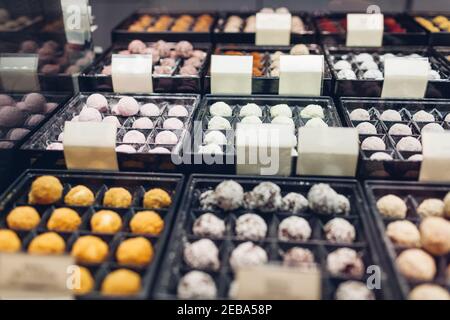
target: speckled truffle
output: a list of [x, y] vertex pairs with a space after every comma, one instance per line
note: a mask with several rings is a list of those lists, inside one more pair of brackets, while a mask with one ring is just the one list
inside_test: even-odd
[[375, 300], [375, 296], [373, 292], [367, 288], [367, 286], [365, 283], [357, 281], [345, 281], [339, 285], [336, 291], [335, 296], [336, 300]]
[[267, 225], [264, 219], [263, 219], [258, 215], [250, 213], [246, 213], [238, 217], [236, 221], [235, 230], [236, 237], [242, 240], [248, 240], [257, 241], [261, 240], [265, 238], [267, 233]]
[[343, 196], [338, 194], [327, 184], [317, 184], [312, 187], [308, 193], [308, 199], [310, 208], [317, 213], [321, 214], [348, 213], [350, 210], [350, 205], [347, 199]]
[[292, 192], [291, 192], [282, 198], [282, 200], [281, 209], [295, 214], [301, 213], [307, 210], [309, 205], [308, 200], [302, 195], [298, 193]]
[[221, 219], [211, 213], [205, 213], [200, 216], [194, 221], [192, 230], [193, 234], [199, 237], [216, 238], [220, 238], [224, 236], [225, 232], [225, 222]]
[[227, 180], [222, 182], [216, 187], [214, 192], [215, 196], [216, 206], [226, 211], [229, 211], [237, 209], [242, 206], [244, 198], [244, 190], [240, 184], [232, 180]]
[[290, 249], [283, 255], [283, 264], [284, 266], [293, 267], [307, 267], [312, 266], [312, 265], [315, 261], [314, 254], [309, 249], [298, 247], [294, 247]]
[[404, 219], [407, 213], [407, 207], [405, 202], [399, 197], [390, 193], [389, 195], [384, 196], [379, 199], [376, 204], [378, 210], [382, 216], [387, 218]]
[[217, 247], [214, 242], [208, 239], [202, 239], [185, 245], [184, 252], [184, 261], [191, 267], [196, 269], [209, 270], [218, 270], [220, 266], [219, 255], [219, 251]]
[[265, 250], [259, 246], [251, 242], [245, 242], [238, 245], [232, 252], [229, 261], [231, 268], [235, 271], [242, 267], [258, 266], [259, 265], [265, 264], [268, 262], [268, 258], [267, 254]]
[[183, 299], [212, 299], [216, 297], [217, 293], [217, 288], [215, 283], [212, 277], [208, 274], [204, 272], [198, 271], [191, 271], [183, 276], [180, 280], [178, 284], [177, 290], [177, 294], [178, 298]]
[[211, 210], [215, 207], [217, 203], [215, 194], [214, 190], [209, 190], [200, 194], [199, 199], [199, 203], [201, 208], [205, 210]]
[[278, 185], [271, 182], [263, 182], [254, 187], [251, 192], [246, 192], [244, 196], [244, 204], [246, 208], [251, 210], [256, 209], [265, 212], [272, 212], [276, 210], [280, 207], [282, 203], [281, 190]]
[[326, 223], [323, 229], [324, 229], [325, 236], [328, 241], [335, 243], [351, 243], [355, 240], [356, 234], [355, 227], [351, 223], [344, 219], [340, 218], [334, 218]]
[[311, 236], [312, 231], [308, 221], [301, 217], [293, 216], [284, 219], [280, 224], [278, 228], [278, 238], [283, 241], [303, 241], [308, 240]]
[[361, 144], [361, 149], [366, 150], [386, 150], [386, 146], [384, 142], [381, 138], [371, 136], [373, 137], [368, 137], [363, 140]]
[[345, 275], [353, 277], [361, 277], [364, 273], [364, 264], [357, 252], [355, 250], [347, 248], [340, 248], [328, 254], [327, 259], [327, 268], [330, 273], [335, 276], [340, 275]]

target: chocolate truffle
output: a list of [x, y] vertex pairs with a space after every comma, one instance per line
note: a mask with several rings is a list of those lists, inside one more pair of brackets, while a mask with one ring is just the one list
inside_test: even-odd
[[356, 108], [358, 109], [354, 109], [350, 114], [350, 120], [355, 121], [369, 121], [370, 119], [370, 115], [368, 111], [364, 109], [360, 108]]
[[402, 121], [402, 118], [399, 112], [395, 110], [389, 109], [387, 110], [385, 110], [380, 116], [380, 120], [385, 121], [395, 121], [397, 122]]
[[152, 261], [154, 253], [153, 247], [150, 241], [143, 237], [136, 237], [127, 239], [121, 242], [117, 249], [116, 254], [116, 258], [118, 263], [122, 264], [139, 266], [143, 266], [147, 265]]
[[270, 109], [270, 113], [272, 118], [274, 118], [278, 116], [285, 116], [289, 118], [292, 118], [292, 111], [290, 107], [286, 104], [277, 104], [279, 105], [272, 106]]
[[25, 115], [19, 108], [10, 106], [5, 106], [1, 108], [0, 109], [0, 127], [12, 128], [16, 127], [20, 127], [24, 124], [26, 116]]
[[161, 112], [159, 108], [156, 104], [151, 103], [147, 103], [147, 104], [142, 105], [139, 112], [141, 116], [151, 117], [155, 117], [159, 116]]
[[168, 114], [169, 117], [187, 117], [189, 114], [188, 110], [182, 105], [174, 105], [171, 107], [169, 107]]
[[384, 152], [375, 152], [370, 156], [370, 160], [380, 161], [389, 160], [393, 160], [393, 157], [390, 155]]
[[278, 236], [279, 240], [286, 241], [303, 241], [308, 240], [311, 236], [312, 231], [308, 221], [303, 218], [295, 216], [291, 216], [286, 218], [279, 224], [278, 231]]
[[417, 286], [409, 293], [408, 298], [410, 300], [450, 300], [450, 296], [449, 291], [443, 288], [438, 285], [430, 284], [422, 284]]
[[405, 202], [399, 197], [395, 195], [391, 194], [384, 196], [379, 199], [376, 204], [378, 210], [382, 216], [386, 218], [403, 219], [406, 217], [407, 211], [407, 207]]
[[386, 235], [389, 237], [393, 244], [410, 248], [420, 247], [421, 243], [421, 237], [418, 228], [411, 222], [407, 220], [398, 221], [392, 222], [387, 225], [386, 231]]
[[20, 140], [25, 137], [29, 132], [30, 134], [30, 130], [21, 128], [17, 128], [10, 130], [7, 134], [7, 138], [10, 140], [16, 141]]
[[212, 299], [216, 297], [217, 293], [217, 288], [215, 283], [212, 277], [208, 274], [204, 272], [198, 271], [191, 271], [186, 274], [181, 278], [177, 288], [177, 295], [179, 299]]
[[417, 122], [433, 122], [435, 121], [435, 117], [430, 113], [427, 112], [423, 110], [417, 112], [413, 115], [412, 119]]
[[141, 279], [138, 273], [130, 270], [124, 269], [118, 269], [108, 274], [103, 281], [101, 287], [101, 293], [105, 295], [114, 296], [130, 296], [138, 294], [141, 289]]
[[338, 286], [335, 296], [336, 300], [376, 300], [373, 292], [367, 288], [367, 286], [365, 283], [357, 281], [345, 281]]
[[87, 236], [80, 236], [75, 242], [72, 247], [71, 254], [78, 262], [91, 264], [98, 264], [103, 262], [106, 258], [108, 254], [109, 249], [107, 244], [103, 240], [98, 237], [89, 235]]
[[324, 227], [325, 236], [328, 241], [335, 243], [353, 243], [355, 239], [356, 233], [354, 226], [346, 220], [341, 218], [334, 218], [326, 223]]
[[135, 214], [132, 218], [129, 224], [131, 232], [133, 233], [149, 235], [157, 236], [161, 233], [164, 228], [164, 221], [159, 214], [153, 211], [140, 211]]
[[359, 134], [369, 135], [372, 134], [377, 134], [377, 130], [375, 126], [369, 122], [362, 122], [357, 125], [356, 128], [357, 129]]
[[225, 224], [223, 220], [211, 213], [205, 213], [200, 216], [194, 221], [192, 230], [193, 234], [199, 237], [220, 238], [224, 236], [225, 232]]
[[20, 250], [21, 246], [21, 241], [20, 239], [15, 232], [11, 230], [3, 229], [4, 230], [0, 230], [0, 252], [5, 253], [12, 253], [17, 252]]
[[158, 133], [155, 138], [155, 142], [156, 144], [169, 145], [173, 145], [178, 143], [178, 138], [176, 134], [174, 132], [165, 130]]
[[354, 277], [362, 277], [365, 271], [364, 264], [357, 252], [355, 250], [348, 248], [340, 248], [328, 254], [327, 259], [327, 269], [333, 276], [344, 275]]
[[31, 189], [28, 195], [28, 199], [30, 204], [36, 204], [45, 205], [52, 204], [60, 200], [62, 196], [63, 188], [62, 184], [56, 177], [50, 176], [42, 176], [35, 179], [31, 185]]
[[217, 247], [214, 242], [208, 239], [202, 239], [185, 245], [184, 252], [184, 261], [191, 267], [197, 269], [208, 270], [212, 270], [217, 271], [220, 266], [219, 255], [219, 251]]
[[93, 279], [92, 275], [88, 269], [84, 267], [78, 266], [79, 277], [79, 281], [77, 285], [73, 288], [74, 293], [77, 295], [85, 295], [89, 293], [93, 290], [95, 283], [94, 279]]
[[436, 123], [427, 123], [421, 130], [422, 135], [425, 132], [443, 132], [445, 131], [443, 127], [440, 124]]
[[139, 111], [140, 110], [138, 102], [132, 97], [122, 97], [117, 104], [117, 111], [119, 115], [127, 117], [136, 115]]
[[317, 213], [322, 214], [341, 214], [350, 212], [350, 205], [348, 200], [343, 196], [338, 194], [327, 184], [320, 183], [313, 186], [308, 193], [308, 199], [310, 208]]
[[422, 147], [421, 142], [417, 139], [413, 137], [403, 137], [397, 144], [396, 147], [398, 151], [418, 152], [422, 151]]
[[361, 149], [366, 150], [386, 150], [386, 146], [384, 142], [381, 138], [371, 136], [373, 137], [368, 137], [363, 140], [361, 144]]
[[224, 210], [225, 211], [229, 211], [237, 209], [242, 206], [244, 199], [244, 192], [242, 186], [238, 183], [232, 180], [225, 180], [216, 186], [214, 193], [215, 201], [216, 206]]
[[31, 93], [26, 95], [23, 99], [25, 110], [31, 113], [41, 113], [45, 112], [45, 109], [47, 101], [43, 95], [39, 93]]
[[105, 193], [103, 201], [103, 205], [107, 207], [127, 208], [131, 206], [132, 200], [132, 196], [129, 191], [123, 188], [115, 187], [116, 188], [111, 188], [107, 191]]
[[298, 247], [294, 247], [290, 249], [283, 255], [283, 265], [289, 267], [305, 267], [307, 268], [312, 265], [315, 261], [314, 255], [309, 249]]
[[422, 218], [432, 216], [443, 217], [444, 215], [444, 203], [442, 200], [438, 199], [429, 198], [421, 202], [417, 209], [417, 212]]
[[212, 116], [229, 117], [233, 116], [232, 115], [232, 110], [230, 106], [224, 102], [220, 101], [218, 102], [216, 102], [210, 106], [209, 111]]
[[226, 119], [220, 116], [214, 116], [209, 120], [208, 125], [208, 129], [211, 130], [229, 130], [231, 129], [231, 125], [230, 122]]
[[115, 233], [119, 231], [122, 227], [122, 220], [119, 214], [113, 211], [109, 210], [100, 210], [92, 215], [90, 220], [91, 230], [98, 233]]
[[302, 195], [298, 193], [292, 192], [291, 192], [282, 198], [282, 203], [280, 208], [285, 211], [288, 211], [292, 213], [296, 214], [304, 212], [308, 209], [309, 204], [307, 199]]
[[49, 230], [61, 232], [72, 232], [76, 231], [79, 227], [81, 223], [81, 219], [79, 215], [75, 210], [68, 208], [58, 208], [53, 211], [47, 223], [47, 227]]
[[257, 104], [253, 103], [248, 103], [241, 108], [239, 115], [241, 117], [253, 116], [258, 117], [262, 117], [262, 111], [260, 107]]
[[267, 233], [267, 225], [265, 221], [260, 216], [251, 213], [247, 213], [240, 216], [236, 221], [235, 229], [236, 237], [242, 240], [247, 240], [258, 241], [264, 239]]
[[246, 192], [244, 196], [244, 204], [246, 208], [252, 210], [256, 209], [265, 212], [272, 212], [278, 210], [281, 206], [282, 203], [281, 190], [279, 186], [271, 182], [263, 182], [254, 187], [251, 192]]
[[396, 264], [401, 274], [410, 280], [419, 281], [431, 281], [434, 277], [436, 273], [436, 267], [434, 259], [428, 254], [424, 251], [420, 249], [408, 249], [400, 253], [396, 260]]
[[259, 246], [251, 242], [245, 242], [238, 245], [232, 252], [229, 261], [231, 268], [236, 272], [239, 268], [246, 267], [256, 266], [265, 264], [268, 262], [268, 258], [267, 254], [265, 250]]
[[31, 241], [28, 247], [28, 251], [30, 254], [47, 255], [56, 255], [63, 254], [65, 250], [65, 241], [61, 236], [54, 232], [48, 232], [39, 235], [34, 238]]
[[222, 132], [218, 131], [211, 131], [205, 134], [204, 141], [205, 144], [209, 144], [226, 145], [227, 143], [227, 139], [225, 135]]
[[426, 250], [434, 255], [440, 256], [441, 255], [445, 255], [450, 252], [450, 222], [444, 218], [436, 217], [426, 217], [421, 223], [419, 227], [420, 231], [422, 247]]
[[106, 112], [108, 109], [108, 102], [106, 98], [101, 94], [95, 93], [96, 94], [92, 94], [87, 98], [86, 103], [87, 107], [96, 109], [101, 112]]
[[389, 134], [392, 135], [400, 135], [405, 136], [412, 135], [412, 131], [410, 127], [409, 126], [404, 124], [396, 123], [389, 129]]

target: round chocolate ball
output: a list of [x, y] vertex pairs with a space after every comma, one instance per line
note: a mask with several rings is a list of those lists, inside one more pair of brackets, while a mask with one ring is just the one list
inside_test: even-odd
[[46, 100], [44, 96], [42, 94], [38, 93], [31, 93], [26, 95], [23, 99], [24, 105], [25, 110], [31, 113], [41, 113], [45, 112], [46, 104]]
[[19, 109], [15, 107], [7, 106], [0, 109], [0, 127], [4, 127], [11, 128], [18, 127], [22, 126], [25, 120], [25, 114]]

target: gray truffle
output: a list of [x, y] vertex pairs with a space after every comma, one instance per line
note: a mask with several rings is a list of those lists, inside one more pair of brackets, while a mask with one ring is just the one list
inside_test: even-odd
[[7, 128], [21, 127], [23, 124], [25, 120], [25, 114], [19, 109], [15, 107], [9, 106], [7, 106], [0, 109], [0, 127], [9, 127]]
[[307, 199], [302, 195], [298, 193], [292, 192], [287, 194], [287, 195], [283, 197], [282, 202], [281, 208], [282, 210], [290, 212], [296, 214], [303, 212], [307, 210], [309, 204]]
[[263, 182], [258, 185], [251, 191], [245, 193], [244, 198], [245, 207], [250, 210], [257, 209], [264, 212], [272, 212], [278, 210], [281, 206], [282, 202], [281, 191], [279, 187], [275, 184], [271, 182]]

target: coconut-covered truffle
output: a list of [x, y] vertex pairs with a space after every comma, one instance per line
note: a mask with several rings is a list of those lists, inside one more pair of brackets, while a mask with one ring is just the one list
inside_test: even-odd
[[216, 245], [211, 240], [207, 239], [203, 239], [187, 244], [184, 249], [184, 261], [191, 267], [196, 269], [209, 270], [218, 270], [220, 266], [219, 257], [219, 251]]
[[225, 232], [225, 222], [221, 219], [211, 213], [205, 213], [200, 216], [194, 221], [192, 230], [193, 234], [199, 237], [216, 238], [220, 238], [224, 236]]
[[404, 219], [407, 213], [407, 207], [405, 202], [399, 197], [390, 193], [389, 195], [384, 196], [379, 199], [376, 204], [378, 210], [383, 217], [387, 218]]
[[282, 198], [282, 203], [280, 208], [285, 211], [288, 211], [295, 214], [301, 213], [307, 210], [309, 205], [308, 200], [302, 195], [298, 193], [292, 192], [291, 192]]
[[434, 255], [447, 255], [450, 251], [450, 222], [444, 218], [436, 217], [427, 217], [421, 222], [420, 227], [421, 241], [423, 248]]
[[386, 150], [386, 145], [384, 141], [381, 138], [372, 136], [364, 139], [361, 144], [361, 149], [366, 150]]
[[417, 227], [411, 222], [407, 220], [403, 220], [399, 221], [395, 221], [388, 224], [386, 230], [386, 235], [389, 237], [393, 244], [406, 247], [412, 248], [416, 247], [420, 247], [421, 239], [419, 231]]
[[373, 292], [367, 288], [367, 286], [365, 283], [357, 281], [345, 281], [339, 285], [336, 291], [335, 296], [336, 300], [375, 300], [375, 296]]
[[402, 118], [399, 112], [395, 110], [389, 109], [387, 110], [385, 110], [380, 116], [380, 120], [385, 121], [393, 121], [398, 122], [402, 121]]
[[290, 249], [283, 255], [283, 264], [284, 266], [293, 267], [306, 267], [306, 268], [312, 265], [315, 261], [314, 255], [309, 249], [298, 247], [294, 247]]
[[408, 249], [400, 253], [396, 260], [396, 264], [401, 274], [410, 280], [423, 281], [431, 281], [434, 277], [436, 273], [436, 267], [434, 259], [428, 254], [424, 251], [420, 249]]
[[295, 216], [290, 216], [292, 217], [285, 218], [280, 224], [278, 228], [278, 238], [283, 241], [303, 241], [308, 240], [311, 236], [312, 231], [308, 221], [303, 218]]
[[412, 119], [417, 122], [433, 122], [435, 121], [435, 117], [430, 113], [427, 112], [423, 110], [420, 110], [413, 115]]
[[400, 135], [405, 136], [412, 135], [412, 131], [410, 127], [409, 126], [404, 124], [396, 123], [389, 129], [389, 134], [392, 135]]
[[323, 109], [323, 107], [319, 105], [315, 104], [310, 104], [305, 107], [305, 108], [301, 110], [300, 115], [303, 118], [319, 118], [323, 119], [325, 117]]
[[422, 146], [420, 141], [416, 138], [408, 136], [403, 138], [397, 143], [396, 147], [398, 151], [417, 152], [423, 151], [422, 150]]
[[244, 204], [246, 208], [252, 210], [257, 209], [264, 212], [271, 212], [275, 211], [280, 207], [282, 203], [281, 190], [279, 186], [271, 182], [263, 182], [254, 187], [251, 192], [246, 192], [244, 196]]
[[266, 264], [268, 260], [267, 254], [265, 250], [259, 246], [251, 242], [245, 242], [238, 245], [232, 252], [229, 261], [231, 268], [235, 271], [242, 267], [258, 266], [259, 265]]
[[178, 284], [177, 290], [177, 294], [178, 298], [183, 299], [212, 299], [216, 297], [217, 293], [217, 288], [215, 283], [212, 277], [208, 274], [204, 272], [198, 271], [191, 271], [183, 276]]
[[350, 212], [350, 204], [348, 200], [344, 196], [337, 194], [335, 190], [331, 188], [328, 184], [317, 184], [312, 187], [308, 193], [308, 199], [310, 208], [317, 213], [322, 214], [346, 214]]
[[324, 227], [325, 236], [328, 241], [335, 243], [351, 243], [355, 240], [356, 234], [354, 226], [346, 220], [341, 218], [334, 218], [326, 223]]
[[360, 108], [356, 108], [358, 109], [354, 109], [350, 114], [350, 120], [355, 121], [370, 121], [370, 115], [368, 111], [364, 109]]
[[442, 200], [433, 198], [429, 198], [421, 202], [417, 209], [417, 213], [422, 217], [426, 217], [433, 216], [443, 217], [444, 215], [444, 203]]
[[255, 214], [249, 213], [240, 216], [236, 221], [235, 227], [235, 231], [236, 237], [243, 240], [247, 240], [258, 241], [264, 239], [267, 233], [267, 225], [265, 221], [259, 216]]
[[432, 284], [422, 284], [417, 286], [409, 293], [408, 298], [410, 300], [450, 300], [450, 295], [448, 290], [438, 285]]
[[377, 130], [375, 126], [372, 123], [368, 122], [362, 122], [357, 125], [356, 128], [357, 129], [359, 134], [369, 135], [373, 134], [377, 134]]
[[340, 275], [344, 275], [354, 277], [361, 277], [364, 273], [364, 264], [362, 260], [356, 251], [352, 249], [348, 248], [340, 248], [328, 254], [327, 259], [327, 268], [330, 273], [335, 276]]

